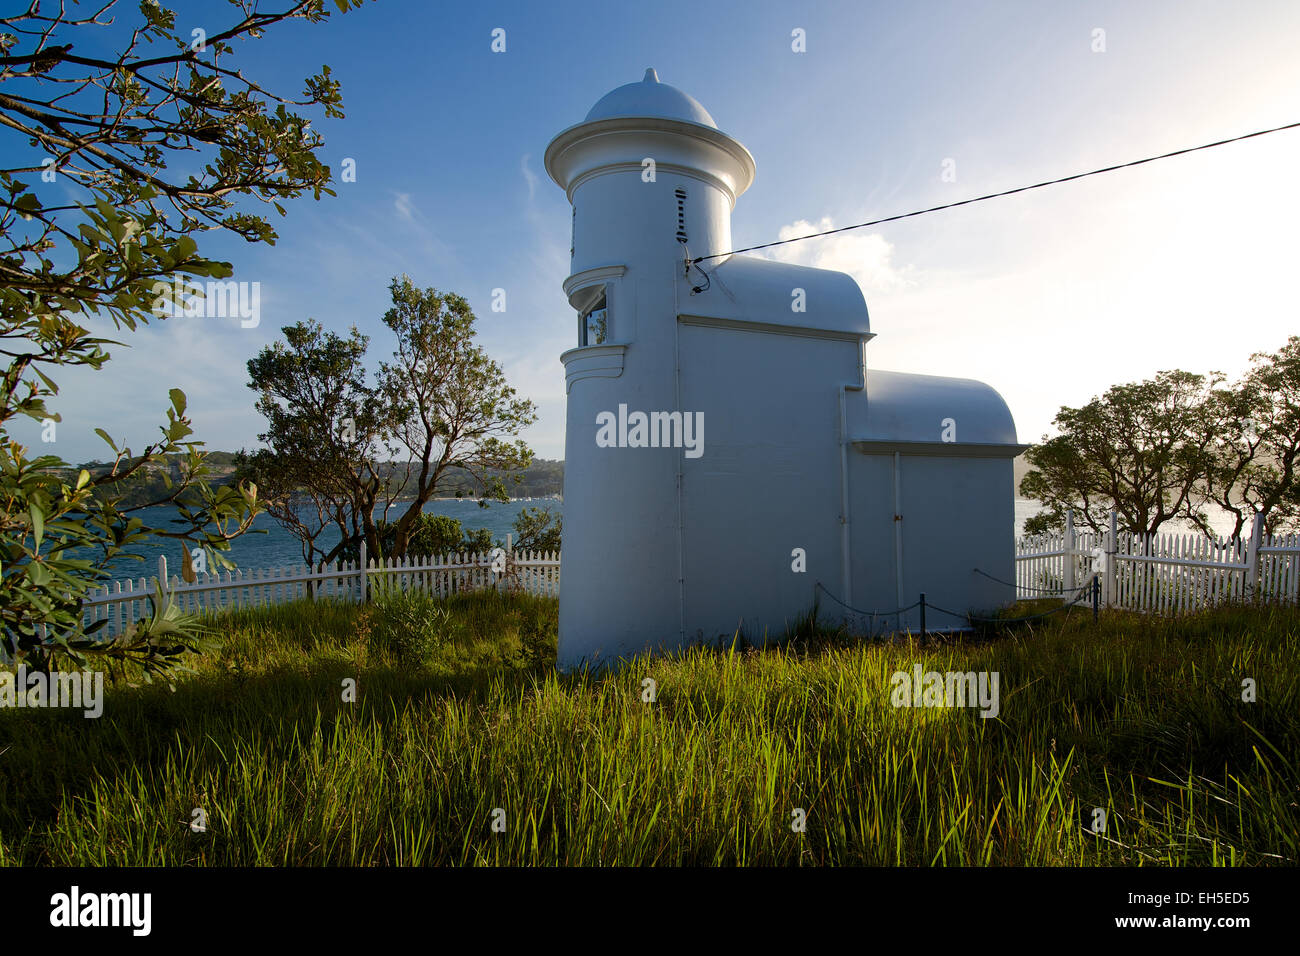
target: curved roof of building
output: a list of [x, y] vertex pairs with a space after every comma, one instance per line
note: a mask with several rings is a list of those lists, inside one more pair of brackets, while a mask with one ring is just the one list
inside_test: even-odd
[[651, 117], [678, 120], [717, 129], [717, 125], [709, 113], [697, 100], [673, 86], [659, 82], [656, 72], [652, 68], [647, 70], [643, 80], [618, 87], [601, 98], [589, 112], [584, 122], [616, 117]]
[[996, 390], [980, 381], [881, 370], [868, 367], [866, 374], [865, 404], [855, 402], [850, 419], [850, 441], [870, 443], [913, 443], [943, 446], [942, 436], [945, 419], [952, 419], [955, 430], [952, 452], [960, 455], [962, 445], [1003, 445], [1018, 448], [1014, 421], [1006, 403]]
[[[684, 283], [679, 306], [683, 313], [738, 321], [796, 328], [815, 329], [862, 335], [871, 334], [868, 311], [862, 290], [849, 274], [746, 255], [731, 255], [719, 263], [715, 260], [703, 262], [703, 266], [709, 277], [706, 291], [689, 296], [690, 287], [707, 284], [699, 272], [693, 269], [689, 276], [678, 280]], [[802, 288], [804, 311], [796, 312], [792, 310], [793, 291]]]

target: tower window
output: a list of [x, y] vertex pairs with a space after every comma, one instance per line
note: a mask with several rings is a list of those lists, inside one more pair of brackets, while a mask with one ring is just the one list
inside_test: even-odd
[[683, 242], [687, 241], [685, 213], [686, 189], [679, 187], [675, 189], [677, 209], [677, 224], [676, 237], [678, 241]]
[[580, 346], [601, 345], [608, 339], [608, 313], [606, 295], [602, 292], [592, 305], [580, 315]]

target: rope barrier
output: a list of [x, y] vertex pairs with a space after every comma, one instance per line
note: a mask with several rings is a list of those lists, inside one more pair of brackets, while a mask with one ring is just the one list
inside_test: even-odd
[[[956, 612], [927, 602], [924, 604], [922, 618], [925, 610], [935, 610], [953, 617], [974, 623], [1013, 624], [1036, 620], [1062, 612], [1076, 606], [1094, 590], [1094, 582], [1089, 582], [1071, 599], [1061, 605], [1046, 612], [1015, 618], [989, 618], [976, 616], [969, 613]], [[818, 580], [816, 588], [827, 595], [831, 600], [853, 613], [878, 617], [886, 617], [905, 612], [922, 605], [922, 601], [918, 600], [911, 605], [888, 611], [873, 610], [868, 611], [855, 608], [840, 600]], [[999, 582], [1007, 585], [1011, 582]]]
[[1004, 624], [1019, 623], [1038, 619], [1059, 613], [1077, 605], [1092, 589], [1093, 585], [1091, 583], [1081, 590], [1078, 595], [1071, 600], [1051, 610], [1037, 614], [1016, 618], [985, 618], [957, 612], [927, 603], [927, 609], [932, 609], [959, 618], [974, 622]]
[[1035, 588], [1013, 582], [1003, 580], [987, 573], [978, 568], [973, 568], [973, 572], [1001, 584], [1017, 588], [1018, 590], [1057, 595], [1061, 595], [1065, 588]]
[[881, 611], [877, 610], [867, 611], [854, 608], [840, 600], [828, 590], [818, 581], [815, 586], [838, 604], [849, 610], [859, 614], [874, 616], [890, 616], [910, 610], [919, 606], [920, 602], [919, 600], [911, 605], [888, 611]]

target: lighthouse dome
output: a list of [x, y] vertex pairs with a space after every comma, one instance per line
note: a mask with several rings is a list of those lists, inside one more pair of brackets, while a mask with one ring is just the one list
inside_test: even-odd
[[651, 117], [678, 120], [717, 129], [717, 125], [709, 113], [697, 100], [673, 86], [659, 82], [656, 71], [652, 68], [647, 70], [643, 80], [618, 87], [601, 98], [589, 112], [584, 122], [617, 117]]

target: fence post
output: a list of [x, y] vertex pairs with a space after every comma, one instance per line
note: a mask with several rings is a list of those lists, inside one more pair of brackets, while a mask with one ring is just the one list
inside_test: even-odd
[[367, 600], [367, 585], [368, 563], [367, 547], [366, 542], [362, 540], [359, 546], [359, 568], [360, 590], [360, 602], [364, 604]]
[[1116, 556], [1118, 544], [1118, 519], [1116, 511], [1111, 510], [1109, 514], [1109, 522], [1105, 547], [1105, 606], [1114, 607], [1117, 602], [1117, 594], [1116, 579], [1117, 563]]
[[505, 567], [502, 574], [498, 576], [498, 589], [504, 594], [507, 589], [506, 578], [514, 564], [513, 539], [512, 533], [507, 533], [505, 543], [505, 554], [506, 556]]
[[1065, 515], [1064, 564], [1063, 586], [1065, 596], [1073, 595], [1075, 588], [1075, 536], [1073, 510], [1068, 508]]
[[1263, 515], [1257, 512], [1253, 517], [1251, 532], [1247, 550], [1244, 589], [1244, 596], [1247, 601], [1253, 601], [1257, 593], [1259, 577], [1259, 552], [1263, 529]]
[[1292, 603], [1300, 603], [1300, 570], [1296, 566], [1300, 559], [1300, 554], [1294, 553], [1297, 546], [1297, 539], [1293, 536], [1287, 536], [1287, 544], [1292, 550], [1288, 563], [1291, 570], [1290, 579], [1290, 599]]

